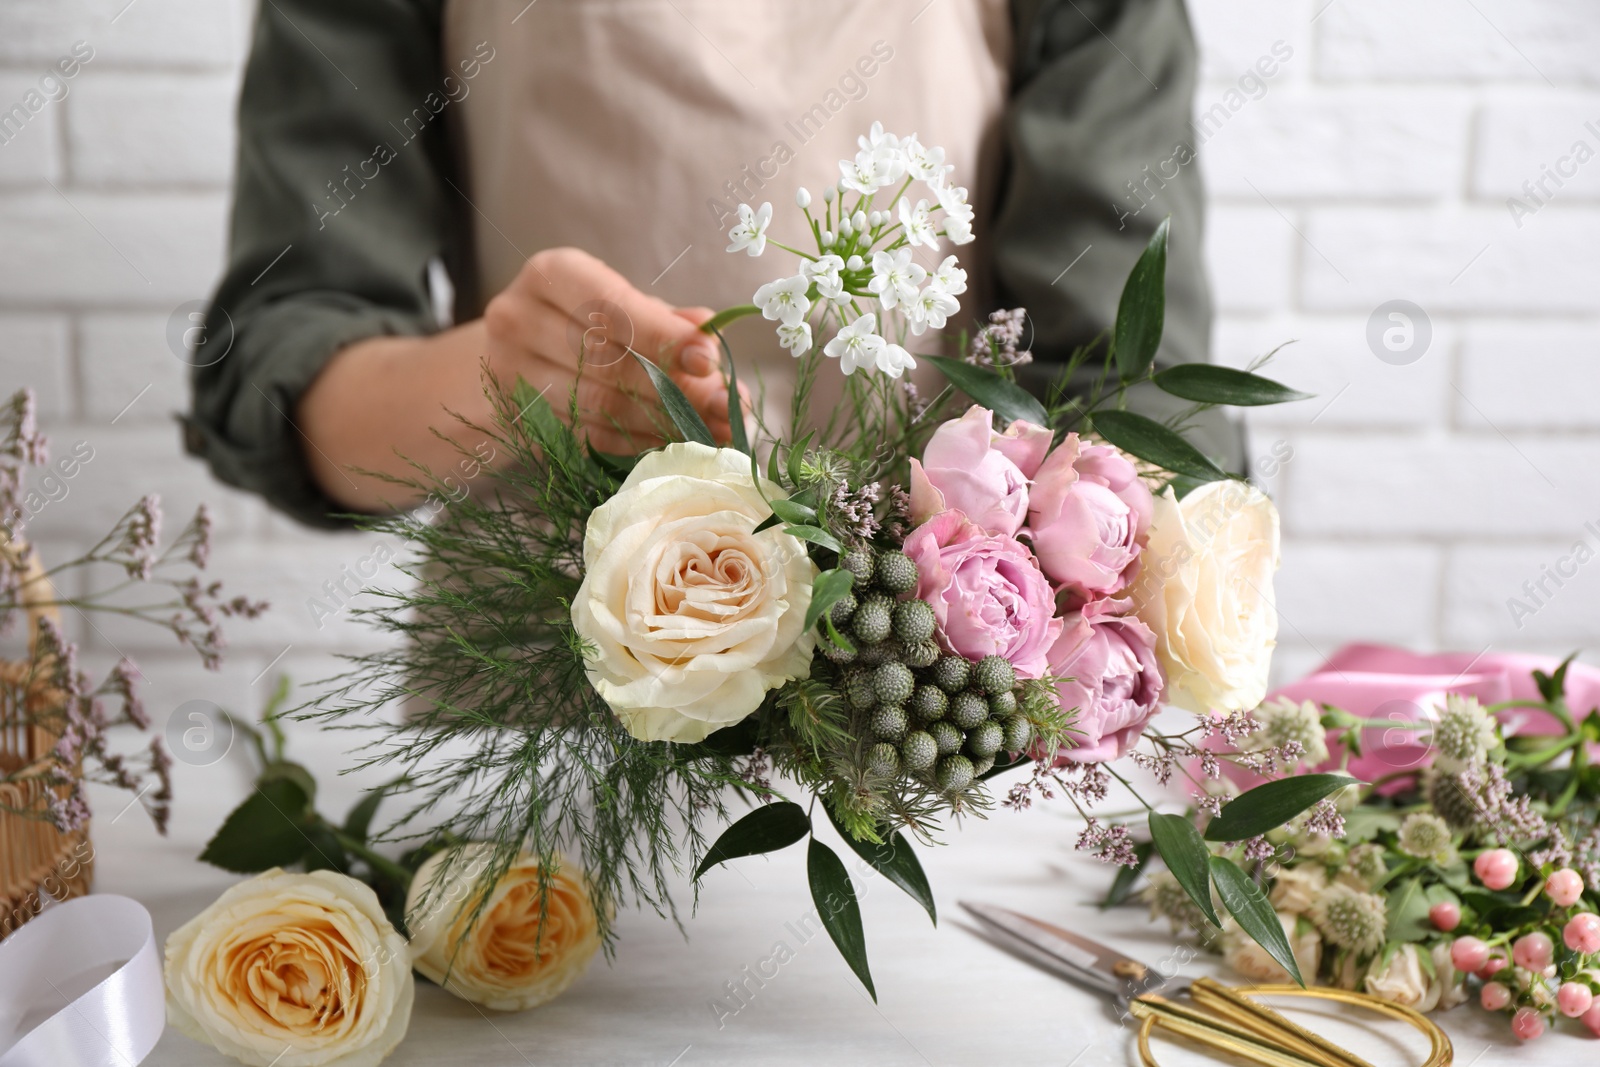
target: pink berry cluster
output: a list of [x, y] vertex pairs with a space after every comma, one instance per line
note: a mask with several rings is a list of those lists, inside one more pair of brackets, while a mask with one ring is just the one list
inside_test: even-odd
[[[1541, 1037], [1553, 1011], [1577, 1020], [1600, 1037], [1600, 914], [1578, 910], [1585, 888], [1583, 877], [1571, 868], [1559, 868], [1548, 874], [1529, 894], [1524, 903], [1533, 904], [1542, 896], [1548, 910], [1542, 919], [1506, 931], [1482, 930], [1483, 936], [1457, 936], [1451, 946], [1451, 963], [1460, 972], [1477, 976], [1482, 982], [1478, 1000], [1485, 1009], [1510, 1013], [1512, 1030], [1522, 1041]], [[1507, 848], [1486, 850], [1474, 859], [1473, 873], [1486, 890], [1504, 891], [1524, 881], [1518, 856]], [[1460, 906], [1450, 901], [1437, 904], [1428, 912], [1432, 926], [1446, 933], [1459, 929], [1463, 918]], [[1565, 951], [1558, 954], [1556, 935]]]

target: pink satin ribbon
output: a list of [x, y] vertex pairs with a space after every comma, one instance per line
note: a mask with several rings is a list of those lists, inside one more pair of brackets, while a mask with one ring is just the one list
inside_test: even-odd
[[[1560, 661], [1550, 657], [1518, 653], [1454, 653], [1420, 654], [1381, 645], [1353, 644], [1343, 647], [1310, 675], [1273, 691], [1267, 699], [1285, 698], [1331, 705], [1361, 717], [1396, 721], [1396, 728], [1368, 727], [1362, 731], [1363, 754], [1351, 760], [1349, 772], [1365, 781], [1426, 766], [1430, 761], [1429, 749], [1416, 741], [1417, 732], [1397, 725], [1433, 716], [1448, 694], [1471, 695], [1486, 705], [1515, 700], [1541, 701], [1532, 671], [1555, 672]], [[1574, 661], [1566, 672], [1566, 703], [1576, 720], [1600, 706], [1600, 669]], [[1498, 715], [1507, 734], [1547, 734], [1564, 732], [1559, 723], [1546, 712], [1535, 708], [1510, 708]], [[1337, 769], [1341, 749], [1330, 741], [1331, 759], [1316, 770]]]

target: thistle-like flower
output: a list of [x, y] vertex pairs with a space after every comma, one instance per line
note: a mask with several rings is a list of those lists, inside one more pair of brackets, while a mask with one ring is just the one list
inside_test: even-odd
[[1384, 850], [1380, 845], [1365, 843], [1357, 846], [1349, 850], [1345, 865], [1338, 878], [1340, 882], [1364, 890], [1368, 890], [1387, 873]]
[[1449, 825], [1436, 814], [1417, 812], [1407, 816], [1401, 824], [1398, 833], [1398, 848], [1407, 855], [1445, 865], [1453, 859], [1455, 854]]
[[1386, 906], [1383, 898], [1336, 882], [1325, 890], [1312, 906], [1308, 915], [1330, 944], [1350, 950], [1358, 955], [1368, 955], [1378, 950], [1384, 942], [1387, 920]]
[[1245, 752], [1261, 752], [1270, 749], [1281, 749], [1298, 742], [1299, 752], [1297, 759], [1284, 758], [1287, 770], [1300, 761], [1315, 766], [1328, 759], [1329, 754], [1321, 721], [1321, 712], [1317, 705], [1311, 701], [1297, 702], [1283, 697], [1263, 704], [1252, 713], [1260, 728], [1239, 740], [1238, 747]]
[[1498, 724], [1492, 715], [1480, 705], [1475, 697], [1450, 694], [1432, 731], [1432, 743], [1435, 750], [1434, 766], [1446, 773], [1456, 773], [1469, 766], [1483, 762], [1499, 740]]

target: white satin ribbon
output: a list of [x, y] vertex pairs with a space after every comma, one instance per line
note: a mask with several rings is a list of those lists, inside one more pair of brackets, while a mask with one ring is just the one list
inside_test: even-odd
[[51, 906], [0, 942], [0, 1067], [131, 1067], [146, 1058], [166, 1026], [162, 970], [150, 914], [135, 900], [115, 895], [92, 895]]

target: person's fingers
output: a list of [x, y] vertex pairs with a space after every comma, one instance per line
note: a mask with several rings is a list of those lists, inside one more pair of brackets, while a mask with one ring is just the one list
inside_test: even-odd
[[513, 285], [524, 292], [554, 306], [572, 319], [585, 339], [584, 349], [602, 363], [628, 358], [629, 348], [664, 366], [676, 366], [691, 374], [707, 374], [717, 365], [715, 341], [699, 333], [694, 324], [675, 313], [669, 304], [638, 290], [619, 273], [590, 254], [571, 247], [543, 250], [532, 257]]

